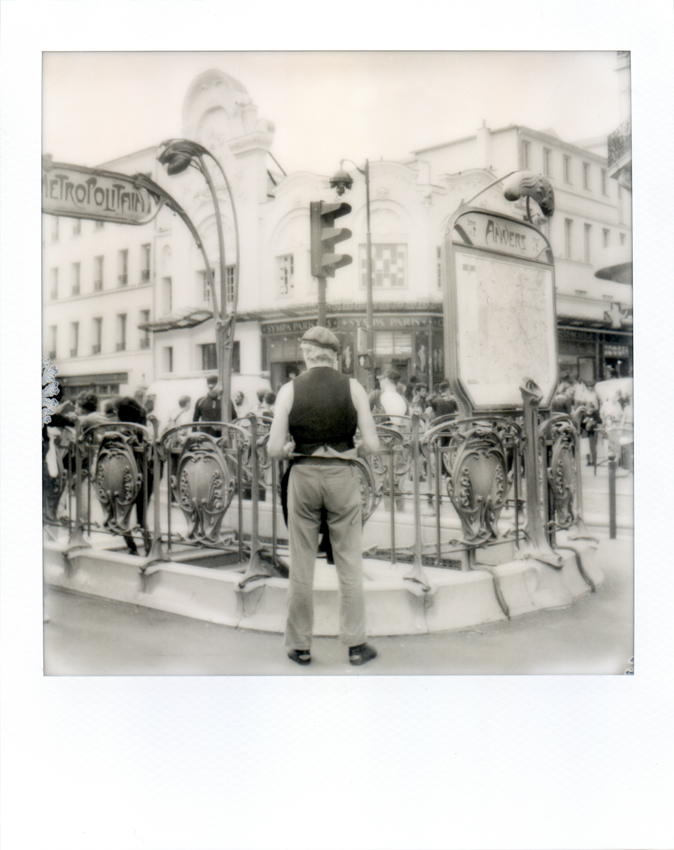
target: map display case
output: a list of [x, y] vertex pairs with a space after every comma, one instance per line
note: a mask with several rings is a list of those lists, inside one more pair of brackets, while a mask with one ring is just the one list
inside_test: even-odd
[[457, 212], [450, 223], [444, 246], [445, 354], [449, 381], [465, 416], [474, 411], [513, 409], [522, 406], [521, 385], [525, 379], [533, 379], [543, 393], [542, 407], [548, 406], [558, 380], [554, 264], [551, 247], [547, 239], [536, 227], [520, 220], [481, 209], [462, 208]]

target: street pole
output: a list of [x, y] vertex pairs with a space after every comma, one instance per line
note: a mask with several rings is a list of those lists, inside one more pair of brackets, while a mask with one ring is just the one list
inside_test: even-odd
[[373, 288], [372, 265], [371, 224], [370, 195], [370, 177], [369, 160], [366, 160], [364, 172], [366, 192], [366, 268], [367, 275], [366, 286], [366, 321], [367, 349], [369, 369], [368, 384], [368, 390], [372, 392], [375, 388], [374, 338], [373, 317]]
[[216, 388], [221, 394], [221, 419], [225, 422], [230, 422], [231, 369], [231, 347], [227, 345], [227, 327], [225, 322], [227, 301], [226, 280], [226, 264], [224, 238], [220, 209], [216, 190], [211, 177], [202, 156], [198, 155], [199, 163], [213, 200], [219, 249], [220, 289], [220, 308], [219, 315], [214, 306], [214, 312], [216, 336], [216, 355], [218, 370], [218, 383]]
[[318, 285], [318, 292], [317, 315], [317, 324], [320, 326], [326, 327], [326, 289], [327, 289], [326, 282], [326, 277], [317, 277]]
[[[237, 213], [229, 180], [220, 162], [203, 146], [190, 140], [182, 139], [172, 139], [161, 144], [164, 149], [158, 159], [162, 164], [166, 165], [168, 174], [173, 175], [180, 173], [191, 166], [196, 167], [205, 178], [214, 204], [219, 250], [219, 261], [221, 284], [221, 303], [218, 311], [217, 295], [206, 253], [198, 236], [194, 236], [205, 259], [213, 300], [213, 311], [216, 335], [216, 354], [218, 369], [218, 379], [217, 388], [221, 395], [221, 420], [230, 423], [230, 406], [233, 339], [235, 331], [238, 296], [240, 253], [240, 246]], [[223, 178], [229, 195], [234, 229], [236, 260], [234, 268], [234, 289], [231, 314], [227, 316], [227, 282], [223, 227], [217, 193], [209, 172], [204, 161], [204, 156], [209, 156], [217, 166]], [[180, 211], [186, 221], [186, 214]]]

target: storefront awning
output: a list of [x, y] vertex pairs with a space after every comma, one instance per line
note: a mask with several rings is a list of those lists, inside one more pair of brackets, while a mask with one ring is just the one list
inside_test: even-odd
[[213, 311], [195, 308], [187, 308], [183, 310], [173, 312], [162, 317], [153, 322], [143, 323], [138, 325], [139, 329], [148, 330], [155, 333], [178, 329], [191, 328], [196, 326], [204, 322], [213, 317]]

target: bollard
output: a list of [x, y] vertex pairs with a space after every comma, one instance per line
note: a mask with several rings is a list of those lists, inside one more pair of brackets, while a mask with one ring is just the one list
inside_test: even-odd
[[613, 452], [609, 451], [608, 457], [609, 483], [609, 533], [610, 539], [616, 539], [617, 534], [616, 523], [616, 473], [618, 462], [617, 458]]

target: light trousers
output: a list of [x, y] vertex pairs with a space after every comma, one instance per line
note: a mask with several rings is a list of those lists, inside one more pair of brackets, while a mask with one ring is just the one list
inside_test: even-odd
[[331, 542], [339, 586], [339, 617], [341, 642], [349, 646], [356, 646], [366, 641], [362, 557], [362, 509], [359, 472], [352, 464], [345, 462], [330, 464], [297, 463], [291, 469], [288, 490], [288, 510], [290, 562], [287, 621], [284, 644], [291, 649], [309, 649], [312, 641], [314, 620], [313, 585], [322, 507], [326, 509]]

